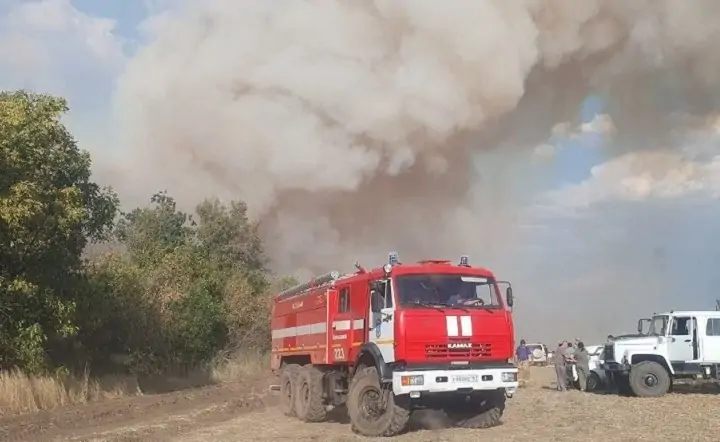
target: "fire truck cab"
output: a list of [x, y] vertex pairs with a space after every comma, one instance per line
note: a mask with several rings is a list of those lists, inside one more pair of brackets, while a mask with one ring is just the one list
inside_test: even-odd
[[[367, 271], [357, 263], [355, 273], [344, 275], [332, 272], [278, 294], [272, 301], [272, 368], [280, 377], [281, 406], [285, 414], [307, 422], [325, 421], [329, 410], [342, 405], [346, 406], [354, 432], [367, 436], [391, 436], [404, 432], [412, 411], [424, 408], [441, 409], [458, 426], [469, 428], [491, 427], [497, 424], [503, 413], [506, 399], [518, 388], [517, 369], [512, 363], [514, 348], [514, 333], [511, 310], [513, 303], [512, 288], [508, 282], [498, 281], [490, 270], [469, 265], [467, 256], [463, 256], [458, 265], [444, 260], [429, 260], [407, 265], [399, 263], [395, 253], [391, 253], [387, 265]], [[505, 297], [501, 296], [498, 284], [508, 284]]]

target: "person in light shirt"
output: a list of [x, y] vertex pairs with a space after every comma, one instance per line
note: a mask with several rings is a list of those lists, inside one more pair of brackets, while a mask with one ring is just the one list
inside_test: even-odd
[[566, 341], [558, 342], [558, 346], [554, 354], [553, 359], [556, 374], [557, 390], [563, 392], [567, 391], [567, 381], [566, 352], [568, 347]]

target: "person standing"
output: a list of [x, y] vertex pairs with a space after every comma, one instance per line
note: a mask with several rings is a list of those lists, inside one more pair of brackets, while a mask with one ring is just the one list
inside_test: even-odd
[[587, 380], [589, 376], [590, 372], [589, 363], [590, 358], [589, 354], [585, 348], [583, 342], [577, 342], [577, 348], [574, 353], [574, 360], [575, 358], [579, 385], [581, 391], [586, 391], [587, 385]]
[[516, 357], [519, 365], [526, 368], [529, 364], [530, 353], [530, 349], [526, 345], [526, 341], [523, 339], [521, 339], [520, 344], [516, 350]]
[[526, 345], [525, 339], [522, 339], [519, 346], [517, 347], [515, 355], [519, 370], [518, 369], [519, 382], [520, 380], [523, 384], [529, 382], [529, 365], [530, 349]]
[[558, 391], [567, 391], [567, 383], [566, 350], [567, 346], [565, 341], [563, 341], [558, 343], [558, 346], [555, 352], [553, 357], [553, 361], [555, 368], [557, 383], [557, 387]]

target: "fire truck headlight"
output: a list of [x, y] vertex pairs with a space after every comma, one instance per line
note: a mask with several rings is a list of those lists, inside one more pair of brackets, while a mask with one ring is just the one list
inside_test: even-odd
[[516, 382], [517, 380], [517, 372], [504, 372], [501, 374], [501, 378], [502, 382]]
[[420, 386], [424, 385], [424, 375], [410, 375], [408, 376], [401, 376], [401, 385], [404, 386]]

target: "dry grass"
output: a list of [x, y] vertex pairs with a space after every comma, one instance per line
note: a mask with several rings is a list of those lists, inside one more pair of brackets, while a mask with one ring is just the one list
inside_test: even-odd
[[518, 366], [518, 377], [519, 387], [523, 388], [529, 386], [531, 383], [531, 372], [530, 367], [524, 366]]
[[229, 382], [262, 376], [267, 376], [270, 372], [269, 356], [265, 354], [256, 352], [243, 352], [236, 353], [229, 357], [218, 357], [211, 366], [210, 378], [213, 382], [218, 383]]
[[87, 372], [82, 376], [31, 376], [19, 370], [4, 371], [0, 372], [0, 416], [57, 409], [64, 406], [87, 403], [102, 400], [143, 394], [143, 390], [150, 391], [170, 391], [196, 387], [216, 383], [223, 383], [246, 379], [269, 374], [269, 358], [262, 354], [249, 352], [235, 354], [230, 357], [218, 358], [206, 367], [191, 371], [181, 377], [176, 376], [150, 380], [150, 384], [165, 384], [164, 388], [154, 385], [141, 387], [138, 379], [128, 376], [106, 376], [99, 378], [91, 378]]
[[0, 372], [0, 415], [15, 414], [55, 409], [62, 406], [85, 403], [103, 399], [120, 397], [135, 394], [139, 391], [137, 381], [129, 377], [105, 377], [98, 379], [91, 379], [87, 372], [81, 377], [63, 376], [36, 376], [28, 375], [19, 370], [12, 370]]

